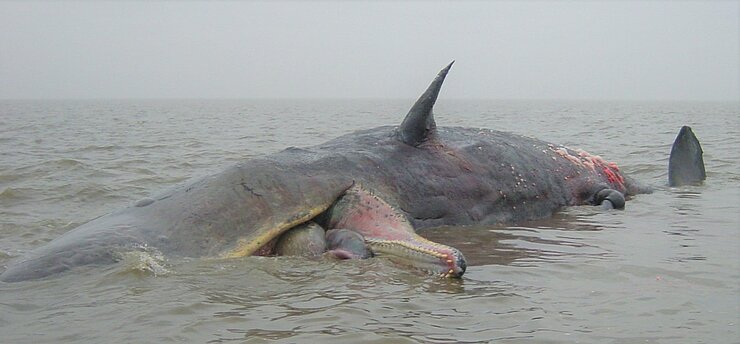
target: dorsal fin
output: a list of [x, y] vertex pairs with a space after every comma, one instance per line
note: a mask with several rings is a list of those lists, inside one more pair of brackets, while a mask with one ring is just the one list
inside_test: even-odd
[[433, 116], [433, 107], [445, 78], [454, 61], [441, 70], [424, 93], [420, 97], [409, 111], [402, 123], [399, 129], [400, 138], [403, 142], [412, 146], [417, 146], [427, 139], [428, 135], [436, 126]]

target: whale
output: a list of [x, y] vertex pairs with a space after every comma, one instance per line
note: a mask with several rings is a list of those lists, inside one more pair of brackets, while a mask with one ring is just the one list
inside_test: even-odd
[[[387, 257], [412, 267], [450, 278], [460, 278], [465, 272], [467, 264], [463, 253], [453, 247], [425, 239], [418, 231], [432, 227], [498, 224], [545, 218], [566, 207], [588, 205], [609, 211], [620, 211], [632, 197], [653, 190], [624, 174], [618, 164], [586, 151], [511, 133], [489, 129], [436, 126], [433, 109], [453, 62], [441, 70], [411, 108], [399, 125], [360, 130], [312, 147], [293, 147], [238, 163], [220, 172], [176, 186], [84, 224], [10, 262], [0, 276], [0, 281], [11, 282], [47, 278], [86, 266], [116, 264], [127, 251], [157, 252], [169, 257], [227, 260], [247, 256], [268, 256], [302, 251], [317, 255], [331, 243], [331, 250], [347, 257]], [[672, 155], [685, 155], [673, 165], [671, 175], [679, 175], [687, 164], [692, 172], [702, 158], [692, 144], [677, 144]], [[698, 143], [695, 136], [686, 134], [681, 142]], [[676, 183], [694, 182], [696, 178], [687, 178]], [[322, 232], [331, 234], [328, 240], [322, 238]]]
[[668, 184], [672, 187], [701, 184], [706, 178], [706, 172], [703, 157], [703, 151], [700, 143], [690, 126], [682, 126], [673, 143], [669, 160]]

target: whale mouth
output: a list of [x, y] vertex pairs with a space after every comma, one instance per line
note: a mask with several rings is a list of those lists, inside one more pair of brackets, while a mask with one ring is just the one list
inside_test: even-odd
[[384, 200], [364, 188], [360, 184], [355, 184], [346, 191], [323, 215], [326, 228], [345, 228], [356, 232], [363, 236], [367, 244], [374, 255], [388, 258], [393, 261], [445, 277], [459, 278], [464, 274], [467, 264], [463, 254], [458, 250], [452, 247], [430, 241], [416, 234], [411, 224], [403, 214]]
[[[339, 259], [365, 259], [377, 256], [388, 259], [394, 262], [417, 269], [430, 272], [444, 278], [459, 278], [464, 274], [466, 267], [465, 259], [461, 252], [455, 248], [430, 241], [413, 233], [375, 232], [371, 233], [361, 228], [356, 230], [342, 228], [325, 231], [323, 227], [311, 221], [290, 229], [258, 250], [255, 255], [299, 256], [308, 257], [316, 257], [322, 255]], [[363, 236], [361, 232], [365, 233], [368, 237]]]
[[361, 259], [379, 256], [400, 264], [432, 273], [445, 278], [460, 278], [465, 272], [467, 265], [465, 258], [458, 249], [428, 240], [417, 234], [404, 214], [379, 197], [363, 188], [357, 183], [348, 189], [326, 210], [304, 223], [299, 224], [279, 233], [276, 237], [271, 237], [251, 254], [265, 256], [272, 255], [305, 256], [327, 255], [341, 259]]
[[[291, 229], [258, 250], [254, 255], [267, 256], [296, 256], [315, 257], [323, 254], [338, 259], [365, 259], [377, 256], [388, 259], [396, 263], [432, 273], [445, 278], [459, 278], [464, 274], [467, 265], [463, 254], [455, 248], [430, 241], [413, 233], [400, 236], [396, 233], [369, 233], [365, 231], [368, 237], [362, 235], [363, 230], [337, 229], [328, 230], [325, 235], [308, 237], [309, 228], [321, 228], [315, 223], [311, 222]], [[394, 239], [385, 238], [387, 236]]]
[[[325, 247], [323, 253], [342, 259], [361, 258], [368, 258], [376, 255], [421, 270], [428, 271], [443, 277], [460, 278], [465, 272], [467, 265], [465, 258], [460, 251], [452, 247], [430, 241], [418, 235], [405, 214], [358, 183], [353, 183], [331, 202], [302, 210], [295, 214], [288, 214], [288, 220], [273, 225], [254, 232], [261, 233], [250, 238], [241, 238], [233, 249], [223, 253], [221, 258], [234, 258], [248, 255], [267, 256], [280, 255], [317, 256], [316, 251], [307, 246]], [[320, 227], [327, 235], [308, 235], [309, 228], [313, 226]], [[338, 235], [331, 239], [330, 232]], [[283, 240], [292, 235], [295, 239]]]
[[464, 257], [460, 251], [452, 247], [431, 242], [425, 239], [420, 237], [407, 240], [389, 240], [374, 238], [368, 238], [366, 241], [374, 254], [381, 257], [388, 257], [390, 260], [419, 269], [437, 274], [441, 277], [448, 278], [448, 277], [459, 278], [464, 274], [467, 265]]

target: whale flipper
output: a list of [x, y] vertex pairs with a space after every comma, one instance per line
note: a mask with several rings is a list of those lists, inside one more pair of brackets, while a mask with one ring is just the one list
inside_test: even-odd
[[669, 160], [669, 170], [668, 177], [670, 186], [678, 186], [702, 183], [701, 182], [706, 179], [706, 174], [703, 159], [703, 152], [700, 143], [689, 126], [683, 126], [680, 130], [673, 144]]

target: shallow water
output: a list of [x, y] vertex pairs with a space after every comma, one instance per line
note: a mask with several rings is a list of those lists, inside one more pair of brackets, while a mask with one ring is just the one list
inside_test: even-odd
[[[82, 268], [52, 279], [0, 285], [0, 341], [9, 343], [68, 342], [372, 342], [637, 343], [740, 343], [740, 106], [736, 103], [656, 103], [517, 101], [441, 101], [436, 110], [438, 125], [481, 127], [509, 131], [581, 148], [619, 163], [623, 170], [657, 190], [629, 201], [625, 211], [598, 212], [588, 207], [567, 208], [548, 219], [499, 226], [428, 229], [421, 235], [460, 248], [471, 264], [462, 280], [441, 279], [380, 259], [341, 262], [319, 259], [249, 257], [240, 259], [175, 261], [161, 255], [130, 254], [118, 265], [101, 268]], [[175, 100], [167, 101], [1, 101], [0, 110], [0, 266], [87, 221], [193, 177], [215, 173], [236, 162], [292, 146], [309, 146], [355, 130], [399, 123], [413, 101], [337, 100]], [[704, 146], [708, 180], [704, 185], [678, 188], [666, 187], [668, 154], [673, 139], [682, 124], [691, 125]]]

